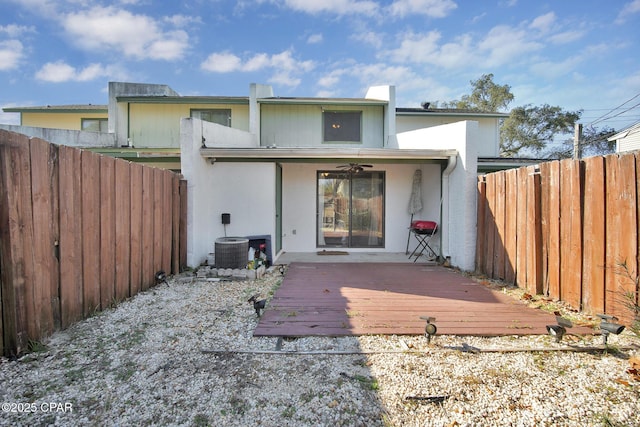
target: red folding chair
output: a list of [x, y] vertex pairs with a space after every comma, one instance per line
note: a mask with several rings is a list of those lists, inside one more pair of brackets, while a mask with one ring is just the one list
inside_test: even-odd
[[433, 221], [419, 220], [411, 221], [410, 233], [414, 235], [417, 240], [417, 245], [409, 257], [409, 259], [415, 256], [414, 262], [416, 262], [418, 258], [426, 252], [426, 255], [431, 259], [435, 259], [437, 255], [436, 253], [430, 245], [431, 240], [438, 230], [438, 224]]

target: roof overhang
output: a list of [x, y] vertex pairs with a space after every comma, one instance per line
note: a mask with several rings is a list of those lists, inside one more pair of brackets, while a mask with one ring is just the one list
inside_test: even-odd
[[272, 104], [307, 105], [316, 105], [328, 107], [338, 105], [365, 106], [384, 106], [388, 105], [388, 101], [372, 99], [358, 98], [297, 98], [293, 97], [289, 98], [285, 97], [275, 97], [273, 98], [261, 98], [256, 101], [262, 104]]
[[209, 104], [213, 105], [218, 104], [241, 104], [248, 105], [249, 101], [248, 97], [228, 97], [206, 96], [119, 96], [115, 98], [119, 102], [124, 102], [142, 104]]
[[356, 149], [342, 148], [326, 148], [261, 147], [257, 148], [200, 148], [201, 157], [208, 159], [212, 162], [340, 162], [355, 161], [373, 163], [445, 163], [453, 156], [457, 155], [457, 150], [434, 150], [422, 149], [418, 150], [408, 149], [385, 149], [363, 148]]
[[477, 159], [477, 169], [479, 173], [487, 173], [529, 166], [537, 165], [550, 159], [513, 158], [481, 158], [483, 157]]
[[424, 117], [435, 116], [458, 117], [494, 118], [505, 118], [509, 117], [509, 114], [492, 112], [477, 112], [448, 110], [446, 111], [430, 110], [408, 109], [402, 109], [398, 108], [396, 111], [396, 116], [420, 116]]

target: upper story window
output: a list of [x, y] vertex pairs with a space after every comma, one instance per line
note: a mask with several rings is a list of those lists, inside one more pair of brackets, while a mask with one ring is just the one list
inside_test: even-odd
[[323, 114], [323, 142], [337, 142], [358, 143], [362, 142], [361, 133], [362, 111], [325, 111]]
[[231, 127], [231, 109], [191, 109], [191, 117], [201, 119], [201, 120], [226, 126]]
[[108, 119], [104, 118], [95, 118], [87, 119], [83, 118], [81, 121], [81, 130], [85, 131], [96, 132], [108, 132]]

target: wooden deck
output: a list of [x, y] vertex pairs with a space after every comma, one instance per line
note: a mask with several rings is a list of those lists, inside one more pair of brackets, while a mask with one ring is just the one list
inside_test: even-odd
[[[556, 324], [555, 316], [541, 310], [528, 307], [522, 302], [477, 283], [453, 270], [438, 266], [391, 263], [294, 263], [290, 265], [282, 284], [269, 303], [254, 332], [254, 336], [338, 336], [378, 334], [423, 335], [426, 322], [420, 316], [434, 316], [439, 334], [486, 336], [547, 334], [546, 325]], [[593, 334], [594, 330], [577, 326], [567, 332], [579, 334]]]

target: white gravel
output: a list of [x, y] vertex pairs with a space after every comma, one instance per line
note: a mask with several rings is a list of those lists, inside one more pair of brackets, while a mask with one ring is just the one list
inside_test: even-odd
[[378, 336], [284, 340], [251, 337], [258, 319], [247, 299], [256, 292], [266, 297], [280, 284], [281, 275], [274, 271], [261, 280], [215, 282], [181, 276], [80, 323], [47, 339], [39, 350], [14, 361], [0, 358], [0, 425], [13, 426], [51, 425], [70, 426], [206, 425], [325, 426], [640, 426], [640, 383], [628, 373], [630, 356], [638, 356], [638, 339], [630, 333], [610, 337], [608, 351], [575, 351], [601, 345], [601, 337], [567, 337], [559, 344], [548, 336], [495, 338], [436, 336], [429, 346], [424, 337]]

